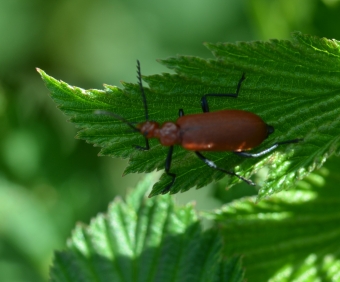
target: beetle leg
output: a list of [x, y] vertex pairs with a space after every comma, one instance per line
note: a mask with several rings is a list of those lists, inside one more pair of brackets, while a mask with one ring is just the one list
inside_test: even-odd
[[176, 174], [172, 173], [169, 172], [171, 165], [173, 150], [173, 146], [170, 146], [167, 157], [165, 163], [165, 171], [167, 175], [172, 177], [172, 181], [160, 192], [163, 194], [165, 194], [169, 192], [171, 188], [171, 187], [175, 181], [176, 177]]
[[243, 157], [250, 158], [254, 158], [259, 157], [268, 153], [274, 150], [279, 146], [285, 144], [297, 143], [301, 141], [303, 141], [303, 139], [292, 139], [294, 140], [289, 140], [275, 143], [275, 144], [268, 148], [261, 151], [257, 153], [250, 153], [242, 151], [240, 152], [233, 152], [236, 154]]
[[145, 143], [146, 143], [145, 147], [137, 145], [135, 145], [135, 148], [142, 151], [146, 151], [150, 149], [149, 141], [145, 136]]
[[[172, 177], [172, 179], [171, 183], [164, 188], [161, 193], [164, 194], [168, 193], [170, 191], [171, 187], [175, 181], [176, 177], [176, 174], [172, 173], [169, 172], [171, 165], [173, 149], [173, 146], [170, 146], [166, 160], [165, 165], [165, 171], [167, 174], [168, 175]], [[184, 116], [184, 112], [183, 109], [179, 109], [179, 117]]]
[[207, 96], [224, 97], [230, 97], [237, 98], [239, 93], [240, 89], [242, 83], [245, 78], [245, 73], [243, 73], [241, 78], [238, 83], [236, 91], [236, 93], [209, 93], [202, 96], [201, 100], [201, 104], [203, 112], [209, 112], [209, 106], [207, 100]]
[[255, 186], [255, 183], [250, 180], [247, 179], [239, 175], [234, 172], [225, 170], [225, 169], [220, 168], [212, 161], [203, 156], [200, 152], [196, 151], [195, 150], [196, 155], [210, 167], [223, 172], [229, 175], [238, 177], [241, 180], [247, 183], [247, 184]]

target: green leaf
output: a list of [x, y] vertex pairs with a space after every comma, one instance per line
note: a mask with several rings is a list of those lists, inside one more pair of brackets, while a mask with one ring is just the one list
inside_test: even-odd
[[[263, 197], [293, 186], [297, 179], [301, 179], [323, 163], [327, 157], [337, 151], [340, 129], [339, 108], [340, 93], [339, 64], [339, 41], [294, 33], [292, 40], [271, 40], [267, 42], [252, 42], [205, 44], [213, 53], [216, 59], [208, 60], [186, 56], [180, 56], [159, 61], [177, 72], [173, 75], [165, 74], [142, 77], [150, 86], [145, 89], [150, 119], [160, 122], [175, 121], [178, 117], [178, 109], [184, 109], [185, 114], [201, 113], [200, 98], [207, 93], [233, 93], [243, 72], [246, 76], [237, 99], [229, 98], [209, 97], [210, 111], [225, 109], [244, 109], [258, 114], [267, 123], [275, 127], [275, 133], [253, 151], [257, 152], [269, 147], [276, 142], [299, 138], [304, 138], [302, 143], [280, 146], [275, 152], [259, 158], [246, 159], [229, 152], [203, 153], [223, 169], [232, 170], [247, 178], [263, 167], [267, 167], [268, 173], [265, 180], [260, 184], [259, 197]], [[143, 146], [145, 142], [143, 136], [131, 130], [126, 124], [109, 116], [93, 114], [96, 109], [108, 110], [136, 123], [145, 121], [144, 109], [138, 84], [124, 83], [124, 89], [105, 85], [105, 90], [84, 90], [53, 79], [40, 70], [41, 75], [54, 100], [62, 110], [79, 129], [78, 137], [98, 146], [102, 147], [100, 154], [115, 157], [131, 158], [125, 173], [150, 171], [164, 169], [168, 148], [160, 145], [158, 140], [150, 140], [151, 148], [148, 152], [135, 150], [135, 145]], [[177, 174], [176, 180], [169, 193], [183, 192], [195, 186], [199, 188], [225, 176], [223, 172], [212, 169], [196, 157], [194, 153], [175, 145], [170, 172]], [[155, 184], [151, 196], [159, 194], [172, 179], [164, 173], [159, 182]], [[232, 184], [238, 182], [237, 178], [228, 176]]]
[[295, 191], [286, 191], [265, 200], [255, 203], [255, 198], [246, 198], [235, 201], [212, 214], [223, 235], [225, 243], [223, 252], [226, 257], [242, 255], [248, 281], [340, 281], [340, 249], [339, 245], [340, 237], [340, 230], [339, 226], [340, 216], [339, 208], [340, 204], [340, 190], [338, 186], [340, 179], [338, 172], [340, 163], [339, 159], [332, 158], [318, 174], [314, 173], [299, 183]]
[[194, 281], [214, 281], [243, 281], [243, 274], [240, 258], [234, 258], [221, 260], [221, 239], [219, 233], [214, 230], [203, 231], [193, 209], [192, 204], [176, 209], [170, 196], [156, 197], [146, 200], [145, 193], [151, 186], [151, 178], [147, 177], [127, 198], [126, 203], [117, 198], [110, 206], [107, 214], [97, 216], [88, 227], [80, 224], [76, 227], [71, 238], [68, 242], [67, 250], [56, 252], [50, 274], [52, 281], [99, 281], [132, 281]]

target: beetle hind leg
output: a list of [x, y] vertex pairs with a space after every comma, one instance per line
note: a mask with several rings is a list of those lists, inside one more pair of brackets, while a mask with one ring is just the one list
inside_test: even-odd
[[279, 146], [281, 145], [288, 144], [297, 143], [303, 141], [303, 139], [292, 139], [294, 140], [289, 140], [275, 143], [275, 144], [268, 148], [261, 151], [257, 153], [251, 153], [242, 151], [240, 152], [233, 152], [236, 154], [243, 157], [248, 158], [254, 158], [259, 157], [273, 151], [274, 150]]

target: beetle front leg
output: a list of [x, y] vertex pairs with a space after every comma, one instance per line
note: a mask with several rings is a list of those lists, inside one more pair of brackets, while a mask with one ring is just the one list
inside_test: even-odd
[[171, 165], [173, 150], [173, 146], [170, 146], [167, 157], [165, 163], [165, 171], [167, 175], [172, 177], [172, 181], [160, 192], [163, 194], [164, 194], [168, 193], [171, 189], [172, 186], [175, 181], [176, 177], [176, 174], [172, 173], [169, 172]]
[[148, 151], [150, 148], [149, 141], [150, 140], [145, 137], [145, 143], [146, 143], [145, 147], [137, 145], [133, 146], [137, 149], [143, 151]]
[[[170, 170], [172, 158], [173, 151], [173, 147], [172, 145], [169, 149], [165, 164], [165, 171], [167, 174], [168, 175], [172, 177], [172, 179], [171, 183], [164, 188], [161, 193], [164, 194], [168, 193], [171, 189], [171, 187], [175, 181], [176, 177], [176, 174], [168, 172], [170, 171]], [[184, 112], [183, 109], [179, 109], [179, 117], [180, 117], [184, 116]]]

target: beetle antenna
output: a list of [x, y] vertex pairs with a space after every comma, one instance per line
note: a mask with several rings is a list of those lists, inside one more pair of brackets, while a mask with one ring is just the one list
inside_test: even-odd
[[137, 75], [138, 81], [140, 88], [140, 89], [142, 96], [145, 112], [145, 120], [148, 121], [149, 119], [147, 103], [143, 85], [142, 83], [141, 72], [140, 63], [138, 59], [137, 61]]
[[135, 131], [140, 132], [140, 130], [130, 122], [121, 116], [109, 111], [103, 110], [96, 110], [95, 112], [94, 110], [94, 114], [103, 115], [108, 115], [114, 117], [114, 118], [119, 120], [126, 124], [130, 127]]

